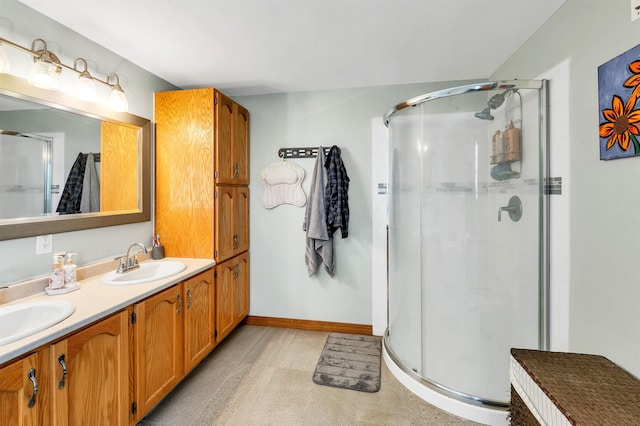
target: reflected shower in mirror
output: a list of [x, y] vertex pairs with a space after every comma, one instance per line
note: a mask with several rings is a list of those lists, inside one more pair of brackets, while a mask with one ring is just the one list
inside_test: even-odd
[[15, 132], [0, 129], [0, 219], [6, 219], [48, 215], [52, 213], [52, 195], [58, 191], [53, 190], [52, 180], [53, 162], [53, 137]]

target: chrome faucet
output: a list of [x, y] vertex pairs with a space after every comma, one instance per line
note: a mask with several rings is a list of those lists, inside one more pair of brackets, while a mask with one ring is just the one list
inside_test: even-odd
[[[120, 264], [117, 271], [119, 273], [123, 273], [135, 269], [139, 268], [137, 257], [137, 253], [141, 251], [147, 254], [147, 249], [143, 244], [139, 243], [134, 243], [129, 247], [126, 255], [117, 258], [114, 260], [120, 260]], [[138, 246], [142, 250], [134, 251]], [[123, 264], [123, 259], [126, 259], [124, 263]]]

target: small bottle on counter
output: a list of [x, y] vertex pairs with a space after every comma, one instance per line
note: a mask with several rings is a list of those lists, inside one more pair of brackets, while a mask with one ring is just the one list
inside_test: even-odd
[[64, 287], [65, 283], [64, 270], [62, 266], [62, 262], [65, 256], [65, 253], [57, 253], [53, 255], [53, 262], [52, 267], [49, 273], [49, 289], [55, 290], [56, 289], [60, 289]]
[[67, 258], [66, 263], [63, 267], [64, 273], [64, 287], [73, 287], [77, 285], [77, 265], [73, 261], [73, 256], [78, 253], [67, 253]]

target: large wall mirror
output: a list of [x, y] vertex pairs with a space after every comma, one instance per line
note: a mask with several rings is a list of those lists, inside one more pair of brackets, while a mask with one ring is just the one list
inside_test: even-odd
[[0, 74], [0, 240], [5, 240], [146, 221], [150, 220], [150, 120], [127, 113], [115, 112], [99, 104], [77, 100], [66, 93], [35, 88], [22, 79], [8, 74]]

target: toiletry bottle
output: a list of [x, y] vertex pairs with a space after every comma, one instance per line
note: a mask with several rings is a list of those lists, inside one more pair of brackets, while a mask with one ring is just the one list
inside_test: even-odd
[[505, 161], [518, 161], [521, 159], [520, 136], [520, 129], [515, 127], [512, 120], [508, 126], [504, 132], [504, 149]]
[[64, 258], [64, 253], [57, 253], [53, 255], [53, 264], [50, 272], [49, 273], [49, 289], [55, 290], [56, 289], [60, 289], [64, 287], [64, 271], [62, 267], [62, 261]]
[[66, 263], [63, 267], [64, 273], [64, 287], [75, 287], [77, 284], [77, 274], [76, 276], [77, 265], [75, 265], [73, 261], [73, 256], [77, 253], [67, 253], [67, 258]]
[[503, 162], [504, 158], [503, 157], [503, 138], [502, 133], [497, 129], [492, 138], [492, 149], [491, 164], [497, 164]]

